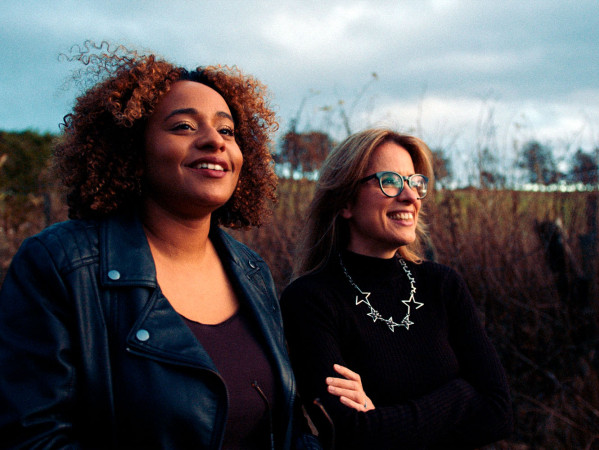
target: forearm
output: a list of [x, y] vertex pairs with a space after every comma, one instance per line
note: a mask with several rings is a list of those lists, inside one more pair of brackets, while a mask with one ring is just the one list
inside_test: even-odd
[[502, 384], [494, 387], [487, 386], [484, 391], [480, 391], [468, 384], [470, 393], [469, 398], [469, 410], [444, 439], [442, 443], [454, 445], [458, 444], [470, 448], [476, 448], [508, 437], [512, 430], [513, 426], [512, 408], [509, 394]]
[[[450, 445], [459, 445], [465, 448], [494, 441], [506, 436], [511, 426], [511, 408], [506, 385], [501, 382], [501, 377], [490, 378], [487, 384], [479, 389], [463, 378], [457, 378], [442, 385], [427, 393], [414, 396], [407, 395], [408, 400], [391, 405], [385, 394], [388, 390], [383, 389], [371, 399], [376, 407], [374, 411], [365, 412], [361, 409], [354, 409], [342, 404], [338, 395], [333, 395], [327, 390], [326, 377], [339, 376], [333, 372], [334, 361], [345, 364], [340, 352], [335, 358], [335, 342], [322, 335], [316, 340], [322, 343], [317, 348], [315, 340], [310, 347], [315, 351], [302, 351], [303, 345], [310, 337], [303, 335], [299, 337], [291, 337], [292, 357], [302, 396], [308, 405], [317, 397], [336, 425], [338, 439], [347, 439], [347, 445], [358, 444], [369, 448], [375, 441], [378, 448], [394, 448], [400, 442], [407, 446]], [[364, 395], [370, 395], [366, 387]]]
[[338, 438], [344, 441], [347, 446], [354, 445], [358, 448], [376, 448], [417, 447], [433, 445], [440, 442], [448, 442], [453, 429], [471, 415], [473, 405], [472, 400], [477, 395], [473, 388], [463, 380], [458, 379], [450, 382], [427, 394], [402, 403], [386, 405], [380, 400], [373, 411], [361, 412], [341, 404], [337, 397], [326, 395], [320, 400], [335, 423]]

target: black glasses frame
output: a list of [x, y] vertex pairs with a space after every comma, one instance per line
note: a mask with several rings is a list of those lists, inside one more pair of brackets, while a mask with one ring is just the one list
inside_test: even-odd
[[[413, 177], [421, 177], [425, 180], [425, 185], [428, 186], [428, 177], [421, 174], [413, 174], [409, 176], [404, 176], [395, 172], [389, 171], [381, 171], [365, 177], [359, 180], [360, 183], [363, 183], [375, 178], [379, 181], [379, 186], [383, 194], [388, 197], [393, 198], [398, 196], [402, 193], [404, 188], [405, 182], [408, 182], [408, 186], [412, 189], [416, 187], [413, 183]], [[392, 174], [398, 176], [402, 180], [401, 187], [396, 195], [390, 195], [386, 193], [383, 187], [382, 182], [382, 177], [386, 174]], [[426, 197], [427, 193], [426, 191], [425, 194], [417, 198], [420, 200]]]

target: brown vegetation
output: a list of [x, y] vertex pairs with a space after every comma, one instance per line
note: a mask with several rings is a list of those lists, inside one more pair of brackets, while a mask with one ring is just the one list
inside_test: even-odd
[[[599, 367], [597, 320], [599, 316], [597, 296], [599, 292], [596, 255], [597, 193], [536, 193], [505, 191], [465, 190], [439, 192], [425, 200], [435, 259], [455, 268], [465, 277], [479, 306], [488, 331], [506, 368], [511, 384], [517, 428], [511, 440], [498, 444], [495, 448], [597, 448], [599, 444]], [[303, 215], [313, 189], [313, 183], [308, 181], [281, 180], [278, 202], [272, 221], [259, 229], [232, 232], [235, 236], [257, 250], [269, 263], [279, 291], [285, 286], [290, 276], [296, 238], [304, 222]], [[55, 221], [66, 218], [65, 209], [56, 194], [30, 193], [26, 195], [4, 195], [0, 200], [0, 281], [20, 241], [46, 226], [46, 220]]]
[[[596, 252], [589, 252], [589, 246], [596, 246], [596, 223], [597, 193], [540, 193], [480, 190], [441, 191], [426, 201], [433, 255], [437, 261], [455, 268], [464, 276], [479, 306], [489, 334], [497, 349], [508, 373], [513, 395], [516, 428], [512, 439], [497, 446], [505, 448], [599, 448], [599, 337], [598, 333], [599, 303], [596, 296], [599, 291]], [[259, 229], [236, 233], [238, 237], [259, 252], [269, 263], [279, 290], [289, 281], [296, 237], [304, 222], [303, 215], [312, 192], [313, 183], [282, 180], [279, 191], [280, 200], [271, 223]], [[561, 235], [549, 234], [562, 240], [566, 257], [562, 269], [554, 267], [555, 254], [548, 255], [548, 242], [541, 239], [539, 226], [561, 223]], [[562, 289], [565, 278], [567, 290]]]

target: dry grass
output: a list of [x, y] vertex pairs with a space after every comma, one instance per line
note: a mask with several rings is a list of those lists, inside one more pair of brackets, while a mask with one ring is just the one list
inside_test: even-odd
[[[597, 193], [539, 193], [470, 190], [438, 192], [435, 197], [427, 200], [427, 219], [437, 261], [457, 269], [465, 278], [481, 310], [488, 332], [500, 355], [510, 379], [516, 422], [516, 430], [511, 440], [497, 444], [495, 448], [599, 448], [599, 363], [597, 327], [599, 314], [597, 261], [583, 259], [579, 238], [594, 231], [588, 221], [588, 203]], [[312, 183], [283, 180], [279, 189], [280, 200], [271, 223], [258, 230], [236, 233], [238, 237], [258, 251], [270, 265], [279, 291], [288, 282], [291, 271], [294, 243], [303, 223], [303, 215], [313, 188]], [[538, 224], [561, 219], [566, 244], [571, 253], [568, 281], [571, 285], [578, 283], [573, 274], [591, 273], [586, 309], [572, 289], [563, 297], [547, 259], [546, 247], [536, 231]]]
[[[496, 444], [494, 448], [599, 448], [599, 427], [598, 278], [597, 252], [588, 246], [597, 245], [596, 224], [597, 193], [535, 193], [472, 190], [468, 191], [443, 191], [426, 200], [431, 236], [437, 260], [458, 270], [464, 277], [481, 309], [489, 335], [496, 346], [510, 379], [517, 428], [511, 440]], [[294, 243], [303, 224], [303, 214], [312, 194], [313, 184], [306, 181], [281, 180], [279, 192], [280, 199], [271, 222], [259, 229], [232, 233], [261, 254], [269, 264], [279, 291], [285, 286], [291, 273]], [[34, 197], [22, 200], [0, 199], [0, 280], [21, 240], [44, 227], [43, 200]], [[564, 242], [568, 251], [563, 277], [554, 273], [546, 256], [547, 246], [539, 238], [537, 231], [539, 222], [553, 222], [561, 219]], [[53, 221], [65, 219], [64, 207], [55, 201], [49, 217]]]

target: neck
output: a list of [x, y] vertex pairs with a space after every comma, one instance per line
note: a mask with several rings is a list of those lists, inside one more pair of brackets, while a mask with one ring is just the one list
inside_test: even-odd
[[375, 248], [371, 246], [363, 246], [354, 244], [351, 240], [347, 247], [348, 251], [361, 255], [383, 259], [390, 259], [397, 255], [399, 248], [391, 248], [391, 249], [387, 247]]
[[200, 217], [184, 217], [177, 215], [154, 204], [146, 203], [142, 214], [142, 221], [147, 238], [153, 253], [158, 253], [165, 257], [181, 260], [194, 259], [205, 254], [209, 245], [209, 237], [211, 213]]

